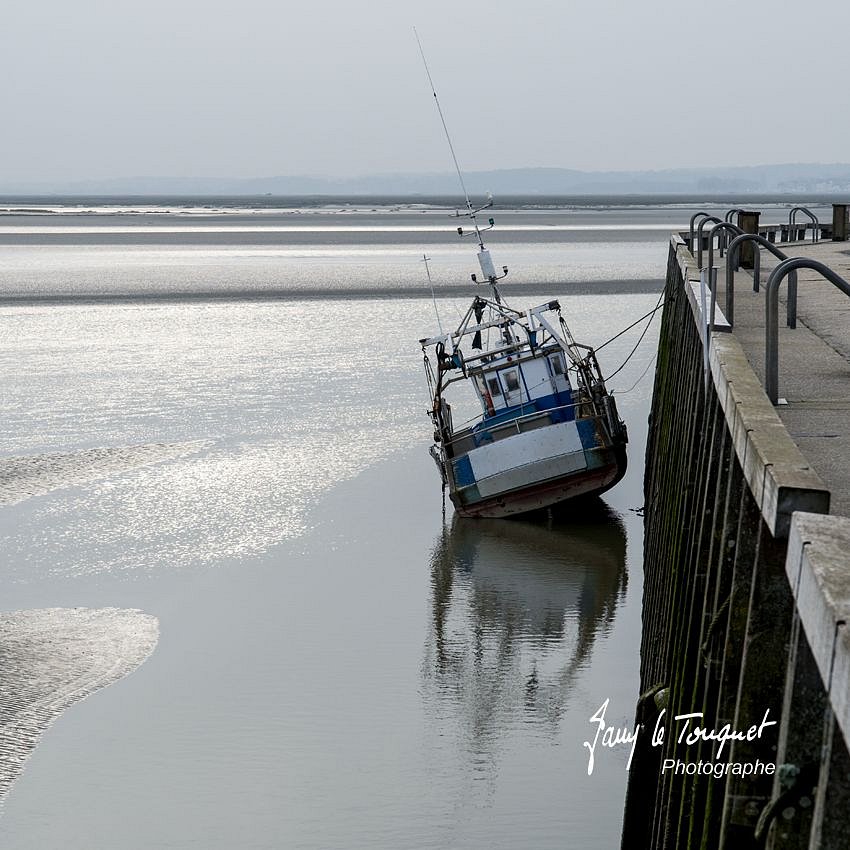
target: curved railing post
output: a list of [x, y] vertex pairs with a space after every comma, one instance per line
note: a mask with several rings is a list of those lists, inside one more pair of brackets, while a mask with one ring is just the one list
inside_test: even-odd
[[700, 211], [693, 214], [690, 219], [689, 226], [689, 247], [693, 255], [695, 248], [694, 240], [695, 234], [695, 222], [697, 218], [701, 216], [706, 217], [710, 217], [709, 213], [702, 211]]
[[753, 292], [759, 292], [761, 276], [761, 253], [760, 246], [756, 246], [753, 255]]
[[709, 317], [709, 323], [710, 329], [713, 333], [714, 327], [714, 320], [717, 295], [716, 277], [713, 271], [713, 263], [714, 241], [715, 234], [719, 232], [725, 234], [730, 232], [739, 235], [744, 234], [740, 227], [729, 222], [721, 222], [714, 225], [709, 231], [708, 266], [708, 280], [711, 290], [711, 301]]
[[697, 264], [699, 269], [703, 268], [702, 262], [703, 252], [702, 242], [703, 240], [703, 230], [706, 223], [710, 221], [719, 224], [723, 223], [717, 216], [707, 215], [700, 222], [697, 229], [697, 240], [698, 244], [697, 251]]
[[[744, 212], [745, 210], [741, 208], [734, 208], [727, 211], [724, 216], [724, 222], [731, 223], [735, 215]], [[718, 243], [721, 250], [721, 258], [723, 255], [723, 249], [728, 247], [728, 235], [724, 232], [721, 237], [722, 241]]]
[[819, 221], [816, 215], [810, 210], [804, 207], [794, 207], [789, 214], [789, 240], [791, 236], [792, 228], [796, 226], [796, 214], [800, 212], [808, 216], [813, 223], [813, 243], [818, 242], [818, 237]]
[[726, 233], [731, 232], [740, 235], [745, 232], [736, 225], [726, 222], [721, 222], [712, 227], [709, 232], [708, 265], [709, 269], [713, 266], [714, 236], [718, 231]]
[[786, 304], [786, 326], [791, 329], [796, 329], [797, 309], [797, 289], [798, 279], [796, 270], [791, 270], [788, 275], [788, 286]]
[[766, 248], [775, 256], [782, 261], [788, 259], [786, 255], [765, 238], [757, 234], [743, 233], [732, 240], [728, 247], [726, 269], [726, 302], [725, 315], [730, 325], [734, 327], [734, 272], [737, 265], [737, 258], [740, 246], [747, 241], [755, 242], [757, 246], [754, 255], [754, 280], [753, 291], [759, 291], [760, 259], [760, 247]]
[[778, 404], [778, 291], [783, 279], [788, 275], [800, 268], [812, 269], [820, 274], [845, 294], [850, 296], [850, 284], [826, 265], [810, 258], [798, 257], [784, 260], [772, 272], [766, 284], [765, 315], [765, 391], [772, 404]]

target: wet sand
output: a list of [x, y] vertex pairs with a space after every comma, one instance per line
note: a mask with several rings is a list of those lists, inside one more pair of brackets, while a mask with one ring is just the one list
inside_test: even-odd
[[210, 446], [210, 441], [195, 441], [179, 444], [154, 444], [119, 447], [103, 447], [72, 452], [0, 457], [0, 506], [17, 504], [35, 496], [44, 495], [58, 489], [80, 486], [125, 472], [176, 458], [184, 457]]
[[23, 770], [27, 761], [50, 725], [70, 706], [131, 673], [154, 651], [158, 638], [157, 618], [136, 610], [110, 608], [96, 609], [70, 609], [50, 608], [0, 614], [0, 805]]

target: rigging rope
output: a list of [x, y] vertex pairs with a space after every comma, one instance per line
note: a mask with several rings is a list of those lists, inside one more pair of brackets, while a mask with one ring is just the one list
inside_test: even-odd
[[611, 392], [620, 395], [624, 395], [633, 391], [641, 382], [654, 363], [657, 357], [657, 351], [651, 359], [641, 374], [632, 386], [626, 390], [612, 390]]
[[[599, 351], [637, 325], [642, 321], [653, 314], [665, 304], [657, 302], [656, 306], [631, 324], [602, 344], [596, 347], [595, 352]], [[659, 301], [663, 298], [664, 292], [662, 292]]]
[[596, 351], [633, 327], [648, 316], [649, 320], [631, 351], [621, 365], [604, 380], [608, 381], [619, 373], [628, 363], [639, 347], [650, 327], [657, 311], [663, 306], [666, 287], [661, 293], [655, 307], [651, 311], [624, 330], [595, 350]]

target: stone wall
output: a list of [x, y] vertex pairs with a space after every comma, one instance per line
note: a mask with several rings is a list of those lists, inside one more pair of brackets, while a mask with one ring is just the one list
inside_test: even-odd
[[[850, 830], [850, 807], [836, 814], [850, 784], [847, 749], [834, 718], [826, 681], [809, 646], [808, 630], [795, 602], [800, 584], [788, 566], [798, 549], [789, 552], [789, 535], [828, 512], [829, 493], [785, 431], [732, 333], [705, 333], [696, 265], [680, 237], [672, 238], [646, 461], [643, 628], [641, 651], [641, 693], [636, 713], [641, 729], [631, 767], [622, 845], [624, 849], [806, 847], [847, 847], [830, 833]], [[720, 731], [727, 724], [743, 732], [763, 723], [767, 711], [769, 722], [753, 740], [721, 744], [715, 740], [679, 741], [684, 724]], [[664, 742], [653, 745], [653, 730], [666, 729]], [[704, 717], [675, 721], [674, 716], [700, 712]], [[703, 770], [722, 772], [725, 764], [742, 765], [721, 776]], [[847, 550], [850, 554], [850, 524], [847, 520]], [[685, 765], [678, 774], [669, 761]], [[707, 357], [704, 338], [711, 340]]]

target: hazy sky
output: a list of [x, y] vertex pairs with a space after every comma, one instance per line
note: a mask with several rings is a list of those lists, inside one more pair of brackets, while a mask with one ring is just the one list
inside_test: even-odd
[[0, 180], [62, 180], [143, 175], [195, 176], [348, 175], [388, 172], [446, 171], [452, 166], [411, 29], [419, 30], [462, 166], [467, 170], [530, 166], [617, 170], [705, 165], [850, 161], [848, 92], [850, 4], [845, 0], [801, 4], [775, 0], [716, 0], [709, 2], [566, 0], [347, 1], [185, 0], [72, 0], [12, 0], [4, 6], [0, 43], [2, 130], [0, 137]]

